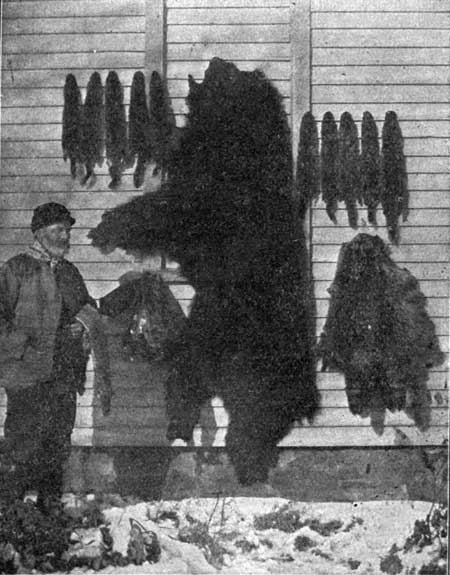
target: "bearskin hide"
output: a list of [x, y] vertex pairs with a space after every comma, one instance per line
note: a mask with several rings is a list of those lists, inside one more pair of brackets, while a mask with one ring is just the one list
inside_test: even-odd
[[376, 213], [377, 208], [380, 201], [381, 176], [380, 155], [380, 150], [377, 125], [371, 113], [366, 111], [363, 115], [361, 133], [361, 174], [362, 194], [363, 200], [368, 212], [368, 222], [374, 226], [377, 226]]
[[296, 183], [296, 189], [297, 199], [299, 203], [299, 216], [304, 217], [307, 209], [311, 202], [318, 199], [320, 192], [320, 163], [318, 133], [315, 118], [311, 112], [306, 112], [302, 118], [300, 129], [297, 160]]
[[64, 89], [64, 101], [62, 125], [62, 148], [64, 161], [70, 160], [70, 172], [73, 179], [77, 174], [77, 165], [81, 164], [83, 159], [82, 150], [82, 136], [83, 132], [82, 119], [82, 104], [81, 93], [74, 75], [69, 73], [66, 77]]
[[110, 190], [116, 188], [120, 185], [122, 173], [128, 161], [128, 144], [127, 127], [125, 109], [123, 101], [123, 90], [122, 85], [116, 72], [112, 70], [107, 76], [105, 88], [105, 114], [106, 136], [106, 157], [108, 162], [111, 179], [109, 186]]
[[136, 161], [136, 165], [133, 178], [134, 186], [137, 188], [141, 187], [144, 181], [146, 166], [151, 157], [149, 136], [150, 122], [149, 112], [147, 103], [145, 83], [145, 75], [141, 72], [136, 72], [134, 75], [131, 88], [129, 114], [128, 130], [129, 138], [129, 152], [132, 159]]
[[100, 73], [94, 72], [91, 76], [88, 83], [85, 101], [83, 107], [82, 155], [86, 173], [81, 183], [84, 184], [94, 175], [94, 169], [95, 165], [102, 166], [103, 160], [105, 141], [104, 100], [104, 93]]
[[326, 206], [326, 210], [329, 217], [336, 225], [336, 214], [338, 207], [338, 190], [337, 186], [338, 176], [338, 166], [339, 146], [338, 131], [336, 122], [331, 112], [327, 112], [323, 115], [321, 130], [321, 141], [322, 141], [320, 158], [321, 166], [321, 189], [322, 199]]
[[384, 431], [385, 411], [404, 410], [414, 421], [419, 429], [424, 430], [429, 426], [431, 397], [427, 389], [428, 369], [443, 362], [443, 358], [433, 324], [426, 310], [426, 299], [413, 275], [406, 269], [398, 267], [391, 258], [388, 248], [380, 237], [360, 233], [350, 242], [343, 245], [340, 252], [336, 274], [329, 291], [331, 295], [328, 314], [319, 347], [323, 363], [321, 369], [333, 368], [344, 373], [350, 412], [365, 417], [370, 416], [373, 428], [380, 434]]
[[409, 200], [408, 193], [406, 163], [403, 150], [403, 139], [401, 130], [396, 113], [392, 111], [386, 112], [382, 133], [382, 185], [381, 202], [388, 230], [389, 238], [394, 244], [398, 244], [399, 240], [399, 230], [398, 221], [401, 215], [405, 222], [408, 216], [408, 204]]
[[94, 245], [104, 250], [118, 246], [147, 253], [160, 248], [181, 265], [181, 272], [196, 291], [184, 333], [171, 349], [175, 368], [167, 387], [167, 405], [170, 422], [168, 438], [190, 440], [204, 402], [217, 395], [222, 398], [230, 419], [225, 446], [241, 483], [266, 480], [269, 468], [277, 461], [277, 444], [289, 431], [294, 421], [312, 420], [318, 408], [319, 396], [315, 383], [313, 311], [306, 246], [301, 223], [295, 220], [290, 132], [280, 95], [260, 71], [242, 72], [235, 65], [216, 58], [210, 62], [202, 84], [190, 79], [187, 124], [182, 131], [179, 145], [170, 155], [167, 183], [155, 198], [148, 194], [103, 215], [102, 222], [90, 234]]
[[350, 113], [345, 112], [341, 115], [338, 135], [339, 141], [338, 191], [339, 196], [339, 200], [344, 202], [346, 206], [348, 217], [348, 222], [351, 227], [356, 229], [358, 225], [358, 219], [357, 202], [361, 203], [360, 160], [358, 133], [356, 125]]

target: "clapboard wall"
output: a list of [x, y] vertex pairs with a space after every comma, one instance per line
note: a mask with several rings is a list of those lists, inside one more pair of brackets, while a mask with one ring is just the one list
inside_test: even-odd
[[[412, 208], [408, 222], [402, 226], [401, 245], [392, 254], [419, 278], [444, 349], [448, 341], [446, 293], [449, 218], [448, 189], [448, 101], [449, 17], [445, 0], [311, 0], [277, 0], [178, 0], [154, 1], [135, 0], [27, 1], [4, 3], [2, 93], [2, 151], [0, 207], [0, 262], [5, 260], [30, 241], [28, 224], [34, 206], [49, 199], [65, 202], [77, 218], [70, 257], [83, 273], [92, 294], [98, 298], [117, 285], [118, 276], [133, 269], [161, 269], [158, 259], [139, 263], [119, 251], [105, 257], [89, 246], [85, 233], [98, 222], [104, 210], [140, 192], [134, 191], [129, 173], [119, 191], [108, 191], [106, 169], [100, 171], [95, 185], [89, 191], [71, 181], [60, 147], [63, 84], [67, 72], [74, 72], [84, 92], [91, 71], [100, 71], [104, 81], [109, 69], [116, 69], [124, 85], [126, 102], [133, 73], [141, 68], [148, 74], [160, 64], [166, 72], [171, 99], [178, 125], [183, 125], [188, 73], [200, 81], [211, 57], [218, 56], [235, 62], [241, 69], [261, 68], [280, 90], [294, 133], [294, 149], [301, 115], [310, 107], [318, 120], [329, 109], [338, 117], [345, 109], [360, 119], [364, 110], [372, 111], [381, 126], [385, 111], [397, 110], [405, 138]], [[343, 378], [335, 373], [318, 374], [323, 408], [314, 425], [295, 428], [282, 445], [303, 446], [392, 445], [406, 440], [418, 444], [439, 444], [446, 435], [446, 374], [443, 368], [434, 371], [429, 381], [433, 397], [433, 428], [420, 434], [404, 414], [389, 414], [384, 435], [378, 436], [372, 430], [367, 419], [351, 416], [347, 406]], [[80, 398], [74, 442], [83, 445], [165, 445], [164, 393], [158, 373], [135, 387], [124, 377], [108, 421], [93, 406], [92, 375], [90, 371], [86, 394]], [[319, 333], [328, 309], [327, 289], [333, 278], [339, 246], [356, 234], [346, 226], [345, 212], [340, 211], [338, 227], [328, 221], [322, 203], [313, 207], [309, 229], [318, 314], [317, 327]], [[197, 445], [223, 445], [227, 416], [218, 399], [205, 409], [193, 443]], [[168, 269], [165, 274], [186, 311], [193, 292]], [[148, 176], [146, 186], [149, 191], [158, 184]], [[386, 239], [382, 226], [377, 232]]]

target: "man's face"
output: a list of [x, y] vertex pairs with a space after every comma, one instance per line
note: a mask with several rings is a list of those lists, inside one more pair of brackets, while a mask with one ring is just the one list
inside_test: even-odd
[[56, 258], [61, 258], [66, 255], [70, 248], [70, 233], [71, 229], [69, 224], [61, 222], [62, 223], [56, 223], [40, 229], [36, 231], [35, 235], [37, 239], [50, 255]]

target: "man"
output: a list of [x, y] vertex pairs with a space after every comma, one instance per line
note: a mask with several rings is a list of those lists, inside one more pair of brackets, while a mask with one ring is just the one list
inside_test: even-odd
[[63, 465], [70, 451], [70, 437], [74, 425], [76, 409], [76, 393], [83, 391], [88, 353], [83, 325], [75, 317], [86, 304], [95, 305], [77, 268], [64, 258], [70, 247], [70, 230], [75, 221], [64, 205], [52, 202], [38, 206], [34, 211], [31, 226], [35, 241], [25, 252], [11, 258], [0, 269], [0, 384], [5, 386], [7, 394], [7, 412], [4, 430], [7, 450], [12, 462], [11, 469], [3, 483], [3, 498], [7, 503], [22, 497], [31, 486], [38, 491], [37, 506], [45, 512], [62, 493]]

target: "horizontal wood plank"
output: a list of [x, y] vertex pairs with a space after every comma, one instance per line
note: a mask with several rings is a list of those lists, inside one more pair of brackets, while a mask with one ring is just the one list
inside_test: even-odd
[[[174, 9], [201, 8], [203, 9], [208, 8], [214, 9], [219, 8], [223, 9], [238, 8], [253, 8], [259, 10], [261, 7], [261, 0], [167, 0], [166, 5], [168, 9]], [[264, 0], [264, 5], [267, 9], [272, 7], [277, 8], [289, 7], [291, 3], [290, 0]]]
[[[401, 244], [400, 246], [392, 246], [391, 250], [392, 258], [396, 261], [401, 261], [407, 263], [408, 261], [419, 262], [444, 262], [448, 261], [450, 254], [450, 247], [444, 244], [434, 245], [436, 244], [418, 245], [406, 245]], [[312, 258], [313, 262], [337, 262], [340, 249], [339, 246], [335, 246], [315, 244], [312, 249]]]
[[448, 103], [448, 87], [440, 85], [426, 85], [422, 86], [418, 85], [368, 85], [362, 85], [344, 86], [340, 85], [331, 87], [329, 86], [312, 86], [312, 101], [313, 105], [319, 103], [343, 103], [347, 104], [354, 103], [367, 106], [373, 103], [379, 104], [388, 103], [395, 109], [395, 103], [431, 103]]
[[355, 118], [362, 118], [363, 113], [367, 110], [371, 112], [376, 121], [380, 122], [384, 121], [386, 111], [393, 109], [395, 110], [402, 124], [407, 121], [422, 121], [424, 126], [436, 121], [438, 122], [450, 119], [450, 113], [449, 106], [445, 103], [431, 103], [427, 102], [417, 103], [409, 103], [396, 102], [391, 105], [390, 102], [374, 103], [368, 104], [355, 102], [350, 104], [325, 104], [315, 103], [312, 107], [312, 111], [317, 120], [321, 120], [324, 114], [330, 110], [338, 121], [342, 111], [347, 111]]
[[448, 9], [447, 3], [443, 0], [373, 0], [369, 3], [365, 0], [312, 0], [311, 6], [312, 12], [343, 12], [347, 13], [356, 12], [363, 12], [370, 13], [375, 11], [380, 12], [440, 12], [447, 13]]
[[168, 8], [167, 13], [167, 26], [194, 24], [199, 25], [255, 24], [288, 24], [290, 21], [290, 11], [289, 6], [266, 7], [264, 3], [260, 3], [260, 7], [256, 7], [251, 8], [241, 7], [231, 10], [227, 9], [210, 7], [206, 8]]
[[115, 16], [119, 17], [128, 16], [141, 16], [145, 15], [145, 0], [122, 0], [118, 3], [107, 0], [97, 0], [93, 2], [90, 0], [78, 0], [75, 2], [72, 0], [48, 0], [46, 1], [32, 2], [10, 1], [3, 3], [3, 17], [5, 20], [13, 18], [47, 18], [68, 17], [73, 18], [85, 16], [95, 17]]
[[167, 29], [167, 43], [178, 43], [197, 42], [208, 43], [227, 42], [225, 43], [241, 42], [245, 37], [245, 41], [250, 43], [269, 42], [289, 42], [290, 34], [288, 24], [268, 24], [252, 25], [244, 24], [242, 25], [231, 25], [227, 26], [211, 25], [194, 25], [172, 26]]
[[73, 52], [88, 52], [97, 50], [101, 51], [118, 52], [130, 52], [131, 50], [142, 52], [145, 50], [145, 35], [142, 33], [112, 33], [108, 34], [95, 33], [91, 34], [51, 34], [43, 35], [37, 34], [8, 36], [3, 38], [3, 56], [6, 57], [10, 54], [29, 52], [59, 53], [64, 46], [64, 53]]
[[449, 48], [449, 34], [448, 30], [408, 30], [407, 33], [401, 29], [386, 29], [374, 30], [367, 28], [364, 30], [332, 30], [328, 29], [318, 30], [312, 29], [312, 45], [313, 49], [317, 47], [375, 47], [410, 48], [414, 47]]
[[[2, 70], [2, 82], [4, 90], [10, 89], [31, 88], [63, 88], [67, 74], [73, 73], [80, 88], [85, 88], [94, 70], [90, 69], [85, 70], [73, 69], [68, 68], [66, 69], [46, 70], [24, 70], [18, 71]], [[130, 86], [132, 81], [133, 76], [136, 70], [132, 69], [122, 69], [118, 74], [120, 81], [123, 86]], [[105, 70], [99, 72], [104, 86], [109, 70]], [[60, 103], [64, 102], [61, 95]]]
[[[252, 71], [258, 69], [262, 71], [269, 79], [286, 80], [290, 80], [291, 65], [290, 62], [270, 61], [262, 61], [258, 60], [252, 61], [245, 61], [239, 62], [239, 69], [245, 71]], [[167, 65], [167, 79], [184, 79], [191, 75], [196, 78], [202, 78], [209, 64], [207, 61], [198, 62], [191, 62], [187, 61], [181, 62], [171, 62], [169, 61]]]
[[23, 18], [5, 19], [3, 23], [3, 37], [5, 38], [11, 35], [42, 34], [89, 34], [101, 32], [105, 34], [116, 33], [145, 33], [145, 19], [143, 15], [129, 16], [93, 16], [80, 18], [80, 17]]
[[435, 29], [450, 28], [450, 13], [434, 12], [373, 12], [369, 14], [366, 12], [337, 12], [314, 12], [312, 15], [311, 24], [313, 29], [357, 29], [364, 28], [379, 29], [393, 28], [405, 30], [414, 29]]
[[[446, 65], [450, 57], [450, 48], [426, 48], [422, 47], [408, 48], [396, 47], [394, 51], [392, 48], [379, 48], [373, 47], [365, 48], [355, 47], [351, 48], [321, 47], [316, 47], [312, 55], [312, 66], [349, 66], [353, 65], [362, 66], [372, 66], [377, 65], [381, 66], [426, 65]], [[346, 19], [349, 16], [345, 14]]]
[[167, 58], [168, 62], [181, 60], [194, 62], [199, 60], [208, 61], [214, 57], [218, 57], [238, 63], [247, 60], [274, 61], [276, 60], [289, 61], [291, 49], [289, 43], [279, 43], [275, 42], [254, 44], [248, 43], [244, 43], [242, 37], [240, 42], [232, 43], [232, 44], [212, 42], [204, 43], [195, 42], [177, 43], [167, 43]]
[[11, 73], [21, 70], [55, 70], [59, 69], [66, 70], [70, 69], [76, 71], [76, 75], [79, 70], [90, 70], [94, 71], [127, 69], [142, 68], [142, 53], [134, 51], [128, 52], [113, 52], [96, 50], [95, 52], [89, 51], [81, 51], [85, 48], [80, 45], [80, 52], [76, 53], [66, 53], [62, 52], [52, 53], [38, 53], [12, 54], [2, 60], [2, 69], [7, 70]]
[[[296, 428], [278, 445], [285, 447], [367, 447], [409, 445], [440, 446], [447, 436], [447, 426], [434, 427], [423, 433], [410, 426], [398, 427], [387, 427], [381, 436], [377, 435], [370, 427], [362, 428], [355, 433], [355, 427], [346, 427], [322, 429], [310, 428]], [[77, 445], [114, 446], [170, 446], [165, 436], [165, 430], [157, 428], [143, 428], [138, 435], [133, 428], [123, 427], [112, 432], [96, 430], [92, 433], [90, 429], [74, 431], [72, 444]], [[205, 434], [200, 427], [195, 429], [193, 441], [188, 445], [196, 446], [223, 447], [225, 443], [226, 429], [221, 429]], [[181, 441], [175, 441], [172, 446], [184, 446], [188, 444]]]
[[448, 66], [428, 65], [378, 66], [379, 65], [370, 66], [350, 65], [337, 67], [337, 66], [319, 66], [312, 69], [312, 85], [365, 84], [421, 84], [419, 85], [429, 84], [436, 85], [449, 83], [450, 74]]

